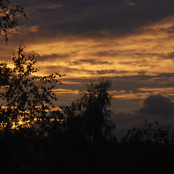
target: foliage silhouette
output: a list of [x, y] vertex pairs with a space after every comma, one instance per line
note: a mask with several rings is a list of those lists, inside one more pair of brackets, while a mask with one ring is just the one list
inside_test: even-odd
[[22, 15], [27, 19], [27, 16], [25, 12], [23, 7], [19, 5], [13, 6], [14, 7], [9, 7], [9, 0], [0, 0], [0, 35], [3, 36], [4, 34], [5, 38], [6, 44], [8, 40], [7, 34], [8, 36], [8, 31], [12, 29], [14, 29], [18, 30], [17, 25], [18, 27], [18, 21], [19, 19], [17, 18], [17, 14], [21, 14]]
[[122, 142], [132, 142], [136, 143], [141, 142], [141, 143], [146, 142], [159, 144], [157, 143], [163, 143], [168, 144], [173, 143], [173, 134], [170, 138], [169, 133], [169, 126], [165, 127], [161, 125], [160, 125], [158, 121], [155, 121], [155, 126], [151, 123], [149, 123], [145, 118], [143, 128], [137, 128], [133, 127], [132, 129], [129, 129], [127, 135], [122, 138]]
[[[10, 131], [14, 123], [20, 129], [27, 126], [30, 127], [35, 124], [39, 124], [40, 134], [44, 135], [46, 129], [49, 129], [50, 119], [53, 118], [57, 121], [57, 117], [58, 111], [51, 112], [54, 107], [53, 101], [57, 99], [55, 94], [52, 90], [56, 85], [62, 83], [57, 78], [57, 76], [62, 77], [59, 73], [52, 74], [47, 76], [33, 76], [34, 73], [38, 72], [38, 68], [33, 67], [37, 60], [34, 56], [30, 56], [29, 58], [25, 58], [24, 49], [24, 45], [19, 45], [18, 53], [17, 57], [14, 53], [12, 60], [13, 60], [14, 68], [7, 67], [7, 64], [3, 63], [0, 64], [0, 82], [1, 87], [4, 91], [4, 93], [1, 93], [0, 98], [7, 104], [5, 105], [1, 104], [0, 108], [1, 128], [1, 133]], [[23, 125], [19, 126], [19, 121], [23, 122]]]
[[[125, 173], [133, 173], [131, 172], [138, 173], [168, 173], [172, 171], [174, 171], [172, 164], [174, 152], [174, 133], [170, 135], [169, 129], [170, 127], [169, 126], [165, 127], [165, 126], [159, 124], [156, 120], [154, 125], [146, 120], [144, 120], [144, 127], [140, 128], [136, 128], [134, 127], [128, 131], [127, 135], [125, 135], [122, 139], [121, 147], [122, 151], [121, 154], [127, 159], [127, 168], [129, 170], [125, 170]], [[132, 161], [128, 161], [130, 159]], [[143, 167], [143, 172], [142, 170]]]
[[106, 108], [111, 105], [112, 96], [110, 95], [108, 90], [111, 86], [111, 81], [109, 80], [104, 81], [104, 78], [97, 83], [93, 81], [88, 84], [87, 85], [87, 90], [85, 91], [80, 91], [80, 98], [72, 103], [70, 106], [60, 106], [63, 111], [65, 115], [64, 114], [65, 126], [65, 133], [69, 135], [71, 137], [81, 138], [85, 138], [88, 140], [93, 143], [101, 142], [105, 142], [114, 138], [112, 131], [115, 127], [114, 121], [110, 120], [110, 119], [112, 112]]

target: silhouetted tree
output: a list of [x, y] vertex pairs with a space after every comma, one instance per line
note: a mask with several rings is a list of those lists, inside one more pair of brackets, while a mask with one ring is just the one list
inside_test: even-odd
[[[33, 67], [37, 60], [34, 56], [28, 57], [30, 58], [25, 58], [25, 55], [23, 51], [24, 46], [19, 45], [18, 53], [17, 57], [14, 53], [12, 60], [13, 60], [14, 68], [7, 67], [7, 64], [3, 63], [0, 64], [0, 84], [3, 91], [0, 96], [0, 98], [5, 102], [0, 107], [0, 119], [1, 123], [0, 125], [1, 129], [1, 133], [10, 131], [14, 123], [20, 127], [19, 128], [25, 127], [25, 125], [29, 127], [35, 124], [39, 124], [40, 134], [41, 136], [50, 129], [50, 119], [54, 117], [54, 120], [57, 121], [59, 111], [51, 113], [51, 109], [55, 107], [52, 102], [57, 99], [55, 94], [52, 90], [57, 84], [62, 82], [56, 78], [57, 76], [62, 77], [59, 73], [52, 74], [48, 76], [33, 76], [34, 73], [38, 72], [38, 68]], [[19, 121], [23, 122], [23, 125], [19, 126], [19, 125]]]
[[81, 137], [86, 138], [93, 143], [101, 142], [105, 142], [108, 140], [113, 138], [112, 130], [113, 130], [115, 126], [114, 122], [110, 119], [112, 113], [108, 108], [111, 104], [112, 97], [109, 93], [109, 91], [108, 91], [111, 86], [111, 81], [109, 80], [104, 81], [104, 78], [97, 83], [93, 81], [88, 84], [87, 85], [87, 91], [80, 91], [80, 98], [72, 103], [71, 106], [63, 106], [61, 107], [63, 110], [65, 114], [65, 133], [69, 134], [71, 137], [75, 137], [78, 139], [83, 138]]
[[19, 14], [23, 15], [26, 19], [27, 17], [23, 7], [19, 5], [13, 6], [14, 7], [9, 7], [9, 0], [0, 0], [0, 33], [1, 37], [3, 35], [5, 36], [5, 40], [7, 43], [8, 38], [7, 36], [8, 32], [10, 29], [14, 29], [18, 30], [17, 28], [18, 24], [18, 20], [20, 19], [17, 18], [17, 14]]

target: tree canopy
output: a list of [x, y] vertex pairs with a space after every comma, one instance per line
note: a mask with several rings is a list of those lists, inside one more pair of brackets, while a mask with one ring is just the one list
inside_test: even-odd
[[112, 97], [109, 93], [109, 91], [108, 91], [111, 86], [111, 81], [102, 79], [97, 82], [93, 81], [86, 85], [88, 86], [86, 91], [80, 91], [80, 98], [72, 103], [70, 106], [63, 106], [61, 107], [63, 110], [65, 114], [65, 120], [67, 129], [65, 130], [71, 137], [74, 136], [81, 136], [85, 137], [89, 140], [94, 143], [101, 141], [105, 141], [111, 138], [112, 140], [113, 136], [112, 131], [113, 130], [115, 126], [114, 122], [110, 119], [112, 113], [108, 108], [111, 104]]
[[0, 34], [1, 36], [5, 36], [5, 40], [7, 44], [8, 38], [8, 31], [14, 29], [18, 30], [17, 25], [18, 27], [18, 23], [19, 17], [18, 19], [17, 14], [21, 14], [23, 16], [27, 19], [27, 16], [25, 12], [23, 7], [19, 5], [16, 5], [12, 7], [9, 7], [10, 2], [8, 1], [10, 0], [0, 0]]
[[5, 102], [0, 106], [1, 130], [2, 132], [6, 131], [8, 132], [14, 124], [17, 125], [22, 121], [24, 125], [28, 125], [29, 127], [35, 123], [41, 123], [41, 126], [45, 125], [50, 122], [50, 120], [53, 116], [53, 112], [51, 115], [49, 112], [54, 106], [53, 101], [57, 99], [55, 94], [52, 90], [56, 85], [61, 83], [57, 76], [60, 77], [62, 76], [57, 72], [53, 74], [46, 76], [38, 76], [32, 75], [39, 71], [34, 66], [37, 60], [35, 56], [31, 56], [26, 59], [24, 51], [24, 45], [20, 45], [18, 50], [18, 54], [17, 56], [14, 54], [12, 59], [14, 66], [13, 68], [9, 68], [6, 63], [0, 63], [0, 84], [3, 91], [0, 96], [0, 98]]

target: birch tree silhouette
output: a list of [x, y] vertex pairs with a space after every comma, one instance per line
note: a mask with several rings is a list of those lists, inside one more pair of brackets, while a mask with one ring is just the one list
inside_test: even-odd
[[111, 81], [109, 80], [104, 81], [104, 78], [97, 83], [93, 81], [88, 84], [87, 85], [87, 90], [85, 91], [80, 91], [80, 98], [72, 103], [70, 106], [63, 106], [61, 107], [64, 112], [65, 116], [65, 133], [69, 134], [72, 137], [84, 137], [91, 141], [93, 143], [108, 141], [108, 140], [113, 138], [112, 130], [116, 127], [115, 126], [114, 122], [110, 119], [112, 113], [108, 108], [111, 104], [112, 96], [110, 95], [108, 90], [111, 86]]

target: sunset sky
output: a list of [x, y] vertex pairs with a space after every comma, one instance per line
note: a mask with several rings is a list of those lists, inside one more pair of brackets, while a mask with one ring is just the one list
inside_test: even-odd
[[[26, 45], [25, 52], [26, 56], [33, 55], [37, 57], [37, 66], [40, 68], [39, 75], [47, 75], [58, 71], [62, 74], [67, 74], [61, 78], [63, 84], [57, 86], [56, 92], [58, 96], [58, 100], [57, 105], [68, 105], [75, 99], [79, 97], [79, 90], [85, 90], [85, 84], [91, 80], [106, 77], [112, 80], [112, 87], [110, 91], [114, 98], [110, 109], [115, 113], [112, 117], [116, 124], [116, 133], [119, 137], [126, 129], [143, 124], [143, 118], [150, 120], [158, 119], [161, 124], [171, 124], [174, 120], [174, 16], [174, 0], [73, 0], [10, 0], [11, 5], [21, 4], [27, 13], [28, 19], [19, 16], [19, 31], [10, 31], [8, 38], [8, 45], [6, 45], [3, 37], [0, 38], [1, 48], [0, 62], [5, 61], [11, 64], [11, 58], [14, 52], [16, 53], [21, 41]], [[162, 95], [155, 95], [158, 93]]]

